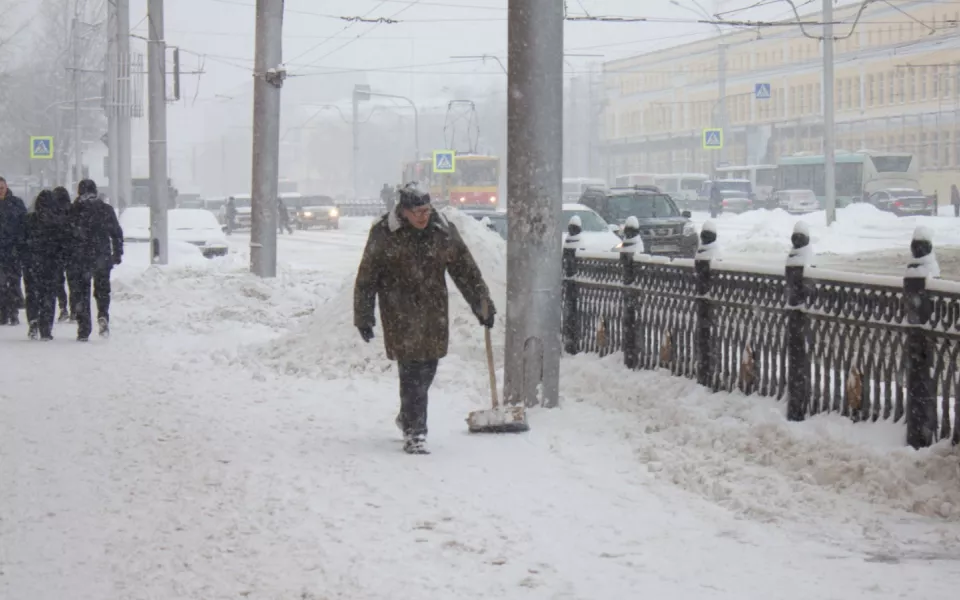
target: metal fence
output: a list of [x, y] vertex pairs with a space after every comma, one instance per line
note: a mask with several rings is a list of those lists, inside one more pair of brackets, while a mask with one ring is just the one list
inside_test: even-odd
[[[563, 329], [565, 353], [622, 353], [626, 369], [665, 369], [674, 375], [690, 378], [713, 390], [766, 396], [785, 400], [788, 419], [796, 421], [824, 412], [836, 412], [858, 421], [907, 420], [907, 443], [914, 447], [928, 446], [942, 438], [960, 442], [960, 284], [926, 277], [924, 262], [932, 257], [932, 243], [915, 239], [911, 247], [916, 261], [903, 278], [844, 273], [802, 265], [766, 268], [708, 258], [671, 259], [631, 253], [590, 253], [564, 248]], [[794, 235], [795, 250], [809, 242]]]

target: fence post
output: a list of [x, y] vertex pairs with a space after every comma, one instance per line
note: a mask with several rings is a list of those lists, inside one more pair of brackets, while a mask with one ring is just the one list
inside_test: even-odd
[[806, 299], [806, 291], [804, 283], [804, 272], [812, 254], [810, 243], [809, 228], [804, 222], [798, 222], [790, 239], [793, 247], [787, 258], [785, 271], [786, 283], [786, 303], [788, 308], [786, 330], [786, 341], [788, 356], [788, 388], [787, 417], [789, 421], [801, 421], [805, 419], [811, 392], [811, 366], [808, 353], [806, 335], [807, 317], [804, 310]]
[[937, 426], [936, 401], [932, 375], [933, 360], [932, 345], [925, 332], [925, 327], [931, 315], [931, 303], [926, 288], [926, 277], [935, 275], [936, 261], [933, 251], [931, 231], [924, 227], [918, 227], [911, 243], [911, 253], [914, 259], [909, 263], [904, 279], [904, 299], [907, 324], [905, 356], [906, 368], [906, 410], [907, 444], [916, 449], [929, 446], [934, 442]]
[[712, 311], [708, 295], [710, 290], [711, 272], [711, 261], [715, 256], [717, 235], [714, 221], [708, 221], [703, 225], [700, 235], [700, 244], [695, 261], [696, 292], [697, 296], [696, 303], [695, 347], [697, 365], [697, 380], [700, 385], [709, 387], [713, 373], [713, 365], [714, 359], [711, 346]]
[[639, 300], [639, 291], [634, 287], [637, 279], [637, 265], [635, 261], [635, 254], [639, 246], [640, 238], [639, 222], [636, 217], [632, 216], [627, 219], [624, 228], [624, 239], [620, 249], [620, 257], [623, 275], [622, 281], [624, 288], [622, 297], [623, 305], [623, 321], [622, 326], [624, 361], [625, 366], [630, 369], [636, 369], [639, 365], [639, 349], [636, 325]]
[[562, 263], [564, 276], [563, 285], [563, 311], [562, 318], [563, 322], [562, 333], [565, 353], [572, 355], [578, 354], [579, 349], [579, 337], [580, 327], [578, 309], [579, 291], [575, 278], [577, 274], [577, 259], [576, 254], [582, 229], [582, 225], [578, 216], [574, 216], [568, 225], [568, 236], [564, 243]]

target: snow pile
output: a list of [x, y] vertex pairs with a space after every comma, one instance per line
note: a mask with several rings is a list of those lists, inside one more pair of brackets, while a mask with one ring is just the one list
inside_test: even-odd
[[860, 521], [866, 528], [896, 526], [895, 516], [880, 526], [877, 521], [877, 507], [960, 522], [960, 454], [946, 442], [918, 452], [905, 446], [905, 429], [901, 423], [855, 423], [839, 415], [820, 415], [798, 424], [785, 421], [785, 404], [769, 399], [739, 394], [713, 394], [691, 381], [654, 372], [625, 372], [620, 355], [601, 360], [586, 356], [565, 360], [561, 388], [565, 403], [585, 401], [622, 415], [622, 429], [609, 434], [631, 440], [637, 457], [654, 476], [703, 496], [741, 514], [764, 521], [796, 521], [801, 523], [833, 517], [845, 521]]
[[[329, 379], [348, 378], [363, 374], [391, 373], [395, 366], [386, 359], [379, 322], [379, 307], [374, 339], [369, 345], [362, 342], [353, 323], [353, 297], [354, 275], [343, 280], [337, 292], [294, 332], [266, 344], [241, 351], [241, 360], [250, 367], [264, 366], [284, 374]], [[483, 274], [498, 312], [493, 337], [496, 355], [501, 356], [505, 330], [503, 326], [506, 306], [506, 241], [474, 219], [454, 209], [446, 209], [442, 212], [459, 230]], [[457, 373], [458, 380], [469, 377], [483, 383], [485, 354], [482, 328], [452, 281], [448, 279], [450, 294], [450, 354], [443, 362], [438, 385], [444, 384], [443, 371]]]

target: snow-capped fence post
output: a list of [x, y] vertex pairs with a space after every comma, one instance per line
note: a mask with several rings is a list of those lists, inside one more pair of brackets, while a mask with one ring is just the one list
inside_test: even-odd
[[788, 309], [786, 328], [786, 338], [788, 366], [787, 382], [788, 388], [787, 415], [788, 421], [802, 421], [805, 417], [811, 392], [811, 364], [808, 352], [806, 335], [807, 323], [807, 316], [804, 310], [806, 299], [806, 291], [804, 277], [805, 266], [808, 266], [812, 251], [808, 226], [802, 222], [798, 222], [790, 239], [793, 247], [787, 258], [785, 270], [786, 302]]
[[620, 259], [622, 267], [622, 280], [624, 287], [622, 298], [623, 304], [622, 331], [622, 345], [624, 356], [624, 364], [629, 369], [636, 369], [639, 365], [639, 352], [636, 327], [639, 298], [639, 290], [635, 288], [638, 267], [635, 260], [636, 250], [642, 246], [638, 219], [632, 216], [627, 219], [624, 228], [624, 240], [620, 249]]
[[568, 236], [564, 243], [562, 262], [564, 279], [562, 291], [563, 295], [562, 332], [564, 350], [567, 354], [574, 355], [578, 353], [579, 347], [578, 333], [580, 330], [578, 308], [579, 298], [579, 292], [575, 278], [577, 274], [577, 259], [576, 254], [582, 229], [582, 225], [579, 217], [575, 216], [570, 219], [568, 226]]
[[932, 343], [926, 334], [926, 327], [931, 315], [932, 303], [926, 288], [927, 277], [940, 275], [933, 249], [931, 232], [926, 227], [918, 227], [911, 243], [911, 253], [913, 257], [906, 270], [903, 287], [906, 320], [908, 324], [906, 335], [905, 361], [906, 367], [906, 404], [907, 444], [916, 449], [929, 446], [934, 442], [937, 427], [936, 400], [931, 372], [933, 367]]
[[695, 354], [697, 363], [696, 370], [698, 383], [703, 386], [709, 387], [712, 381], [714, 357], [712, 351], [711, 331], [712, 327], [712, 309], [709, 297], [711, 278], [711, 262], [715, 255], [717, 234], [713, 221], [708, 221], [703, 225], [700, 235], [700, 245], [695, 260], [696, 298]]

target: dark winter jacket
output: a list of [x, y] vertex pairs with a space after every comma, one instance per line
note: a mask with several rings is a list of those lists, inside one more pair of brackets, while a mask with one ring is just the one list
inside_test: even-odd
[[33, 212], [27, 215], [25, 219], [22, 253], [24, 269], [38, 274], [43, 273], [52, 277], [63, 262], [70, 250], [71, 236], [68, 210], [63, 207], [50, 191], [43, 191], [38, 195]]
[[24, 220], [27, 212], [23, 201], [8, 189], [6, 195], [0, 199], [0, 261], [18, 260], [19, 251], [22, 246]]
[[94, 194], [87, 194], [80, 197], [71, 205], [70, 220], [72, 236], [72, 246], [69, 259], [73, 266], [82, 268], [105, 267], [118, 263], [123, 253], [123, 234], [113, 207], [101, 200]]
[[960, 191], [956, 184], [951, 184], [951, 203], [954, 205], [960, 205]]
[[378, 220], [371, 229], [356, 279], [354, 297], [354, 323], [358, 328], [375, 327], [374, 308], [378, 297], [386, 354], [391, 360], [408, 361], [436, 360], [447, 355], [449, 339], [448, 294], [445, 276], [448, 272], [476, 315], [485, 300], [493, 309], [488, 290], [481, 273], [455, 226], [438, 213], [434, 213], [427, 228], [419, 232], [393, 211]]

